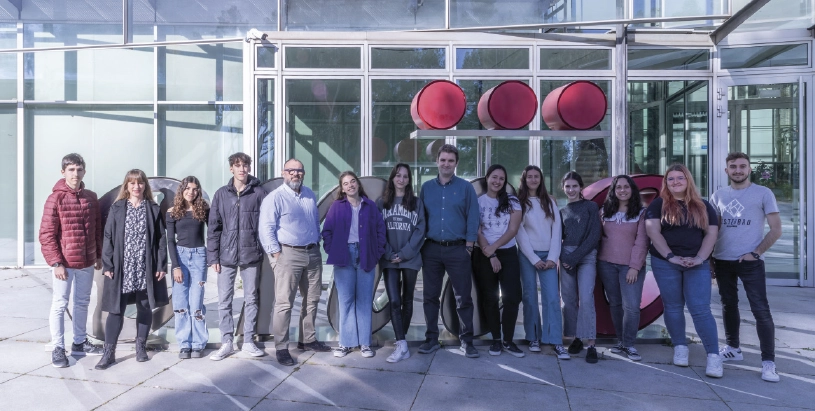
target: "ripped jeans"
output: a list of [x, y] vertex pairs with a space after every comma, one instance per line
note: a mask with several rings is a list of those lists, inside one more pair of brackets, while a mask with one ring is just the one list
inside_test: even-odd
[[205, 257], [206, 251], [205, 247], [191, 248], [177, 246], [180, 267], [183, 275], [183, 281], [179, 283], [174, 281], [171, 273], [169, 278], [173, 281], [172, 294], [172, 299], [175, 321], [175, 336], [180, 349], [188, 348], [193, 349], [205, 349], [209, 336], [206, 324], [206, 309], [203, 301], [207, 271]]

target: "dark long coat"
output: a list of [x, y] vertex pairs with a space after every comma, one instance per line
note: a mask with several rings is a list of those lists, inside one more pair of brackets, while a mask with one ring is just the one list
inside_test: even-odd
[[[115, 201], [110, 209], [105, 226], [103, 241], [103, 272], [111, 271], [114, 273], [113, 280], [105, 276], [102, 301], [102, 310], [110, 313], [119, 314], [122, 291], [125, 242], [124, 237], [127, 199]], [[159, 281], [155, 277], [156, 271], [167, 271], [167, 250], [164, 220], [160, 210], [160, 206], [149, 200], [146, 204], [147, 231], [146, 274], [148, 279], [147, 283], [147, 292], [151, 309], [169, 304], [169, 298], [167, 290], [166, 277]]]

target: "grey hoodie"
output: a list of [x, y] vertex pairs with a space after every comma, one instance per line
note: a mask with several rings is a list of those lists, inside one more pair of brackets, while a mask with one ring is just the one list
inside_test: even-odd
[[[422, 265], [420, 250], [425, 238], [425, 215], [422, 202], [418, 197], [416, 201], [416, 210], [408, 211], [402, 207], [402, 197], [395, 197], [390, 209], [383, 209], [384, 198], [377, 199], [377, 206], [380, 210], [385, 221], [387, 242], [384, 255], [380, 262], [380, 268], [403, 268], [419, 270]], [[397, 254], [403, 260], [399, 263], [390, 263], [393, 254]]]

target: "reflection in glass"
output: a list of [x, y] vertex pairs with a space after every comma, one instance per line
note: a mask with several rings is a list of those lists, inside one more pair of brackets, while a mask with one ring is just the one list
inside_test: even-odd
[[629, 133], [629, 172], [635, 174], [645, 173], [654, 174], [663, 174], [668, 166], [675, 163], [685, 164], [692, 174], [702, 197], [707, 198], [710, 193], [708, 189], [708, 81], [630, 81], [628, 85]]
[[445, 0], [330, 0], [284, 0], [283, 31], [342, 31], [411, 30], [441, 28], [445, 28]]
[[489, 69], [493, 70], [502, 69], [529, 69], [529, 48], [456, 48], [456, 69], [481, 69], [485, 70]]
[[76, 105], [45, 105], [25, 106], [25, 172], [29, 183], [25, 203], [25, 264], [43, 264], [38, 235], [42, 214], [42, 207], [54, 184], [61, 176], [59, 172], [62, 156], [75, 151], [83, 156], [87, 165], [87, 172], [83, 181], [87, 187], [101, 196], [121, 184], [126, 171], [135, 168], [143, 169], [148, 176], [154, 175], [153, 105], [124, 106]]
[[18, 242], [17, 229], [18, 225], [17, 212], [17, 177], [18, 173], [17, 160], [17, 109], [15, 104], [0, 105], [0, 147], [4, 147], [0, 152], [0, 173], [3, 177], [0, 181], [0, 190], [3, 194], [0, 198], [0, 266], [18, 266], [17, 256]]
[[243, 97], [242, 77], [243, 69], [242, 43], [219, 43], [217, 44], [204, 44], [158, 47], [158, 84], [159, 100], [166, 101], [242, 101]]
[[302, 161], [307, 172], [304, 183], [313, 189], [319, 197], [337, 185], [338, 174], [346, 170], [359, 170], [361, 166], [360, 146], [361, 134], [361, 80], [298, 79], [285, 81], [286, 108], [286, 120], [285, 127], [288, 146], [288, 157], [296, 157]]
[[256, 64], [258, 68], [275, 68], [275, 58], [277, 50], [277, 47], [273, 46], [267, 47], [258, 47], [257, 50], [256, 60]]
[[[17, 53], [2, 53], [0, 56], [0, 100], [12, 100], [17, 98]], [[12, 23], [0, 23], [0, 48], [7, 49], [11, 49], [16, 48], [16, 24]]]
[[256, 138], [257, 152], [257, 176], [263, 183], [267, 180], [278, 176], [278, 172], [274, 169], [275, 115], [275, 81], [272, 79], [258, 79], [256, 91], [257, 105], [257, 134]]
[[706, 49], [628, 49], [628, 70], [710, 70], [710, 65], [709, 61], [710, 51]]
[[[811, 1], [789, 0], [771, 0], [736, 28], [734, 32], [769, 31], [796, 29], [804, 29], [812, 26], [813, 12], [813, 4]], [[732, 6], [731, 15], [748, 3], [750, 2], [746, 0], [732, 0]]]
[[[261, 31], [277, 31], [277, 24], [278, 0], [153, 0], [148, 2], [138, 2], [134, 7], [137, 16], [147, 16], [139, 21], [153, 23], [151, 17], [155, 16], [155, 22], [169, 28], [176, 27], [183, 29], [192, 25], [196, 25], [198, 38], [211, 36], [222, 37], [243, 37], [249, 29], [255, 28]], [[151, 9], [150, 4], [155, 6], [155, 15]]]
[[371, 69], [445, 69], [446, 48], [389, 48], [377, 47], [371, 49]]
[[228, 169], [227, 159], [229, 155], [242, 150], [243, 144], [242, 109], [240, 105], [160, 105], [158, 116], [158, 175], [181, 179], [189, 175], [198, 176], [204, 190], [211, 196], [232, 177]]
[[724, 48], [720, 50], [721, 65], [721, 69], [753, 68], [766, 67], [799, 66], [806, 66], [808, 63], [808, 48], [807, 44], [786, 44], [782, 45], [777, 45], [750, 47]]
[[805, 186], [800, 179], [800, 168], [802, 164], [800, 138], [799, 83], [743, 86], [732, 86], [728, 88], [729, 130], [729, 150], [746, 152], [750, 157], [752, 170], [751, 181], [771, 189], [779, 206], [782, 223], [782, 236], [765, 255], [767, 277], [798, 280], [802, 244], [800, 244], [801, 208], [800, 197]]
[[285, 47], [285, 68], [310, 68], [357, 69], [361, 68], [361, 47]]
[[583, 49], [547, 48], [540, 48], [540, 70], [611, 70], [611, 49]]
[[550, 23], [578, 21], [591, 21], [620, 19], [625, 18], [624, 12], [627, 1], [619, 0], [606, 0], [602, 1], [594, 0], [552, 1], [520, 0], [450, 0], [450, 13], [451, 27], [474, 27]]

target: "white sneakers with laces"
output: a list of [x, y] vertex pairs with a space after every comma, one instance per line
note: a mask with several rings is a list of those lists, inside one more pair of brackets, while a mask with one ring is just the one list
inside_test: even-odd
[[393, 353], [385, 360], [390, 363], [395, 363], [406, 359], [410, 357], [410, 352], [408, 348], [406, 340], [400, 340], [395, 342], [395, 348]]
[[775, 363], [772, 361], [762, 361], [762, 379], [769, 382], [779, 382], [780, 378], [776, 371]]
[[721, 378], [723, 375], [723, 366], [722, 357], [716, 353], [712, 353], [707, 355], [707, 362], [705, 374], [709, 377], [716, 378]]
[[722, 358], [722, 361], [726, 362], [729, 361], [743, 361], [743, 356], [742, 352], [740, 348], [734, 348], [728, 345], [725, 345], [718, 351]]
[[675, 345], [674, 348], [673, 364], [677, 366], [684, 367], [688, 367], [688, 361], [689, 351], [687, 345]]

